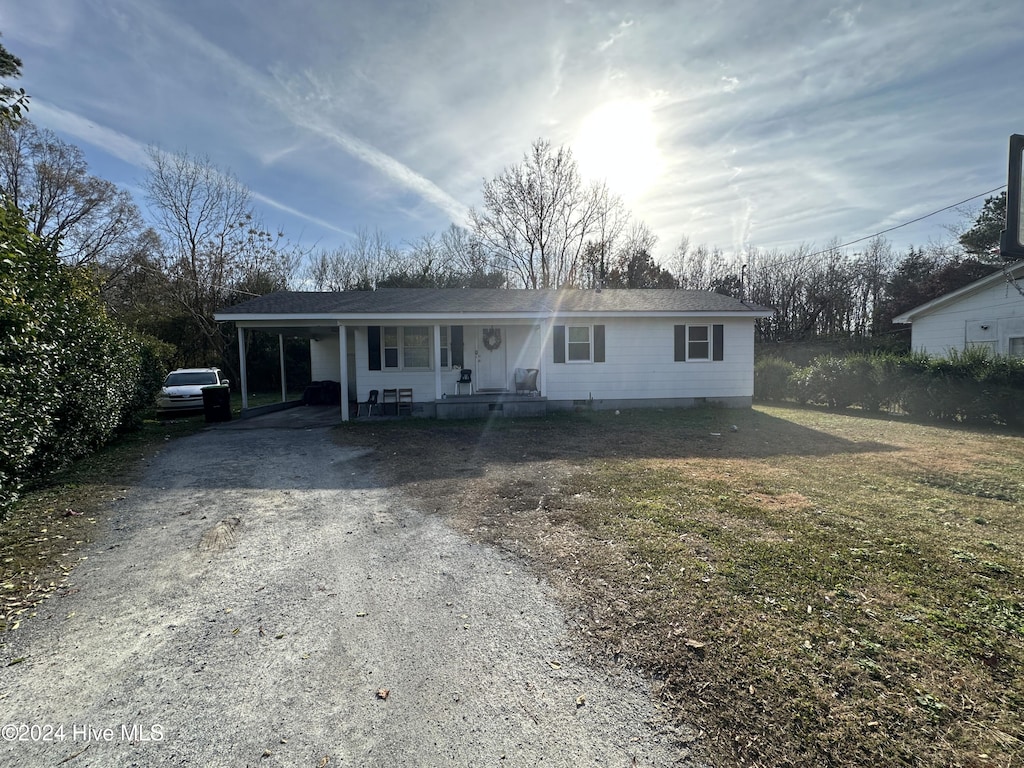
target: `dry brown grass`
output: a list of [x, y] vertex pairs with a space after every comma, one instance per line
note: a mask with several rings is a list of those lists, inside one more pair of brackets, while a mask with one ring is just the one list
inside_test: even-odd
[[1024, 758], [1024, 441], [1018, 435], [915, 424], [898, 420], [797, 409], [759, 408], [749, 411], [644, 411], [576, 414], [535, 420], [462, 423], [400, 422], [350, 425], [339, 439], [379, 447], [377, 469], [473, 536], [521, 554], [560, 588], [583, 651], [599, 663], [632, 665], [651, 677], [660, 698], [703, 734], [697, 743], [713, 765], [825, 765], [1018, 766]]

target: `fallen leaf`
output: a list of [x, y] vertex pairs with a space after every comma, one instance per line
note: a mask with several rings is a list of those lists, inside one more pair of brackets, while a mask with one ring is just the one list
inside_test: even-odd
[[553, 661], [549, 661], [547, 662], [551, 669], [556, 670], [561, 668], [561, 664], [557, 662]]
[[578, 709], [584, 706], [586, 702], [585, 696], [582, 694], [576, 698], [575, 702]]
[[330, 761], [330, 757], [328, 756], [324, 756], [321, 760], [319, 764], [318, 768], [325, 768]]
[[390, 689], [382, 688], [377, 690], [376, 695], [377, 699], [385, 700], [389, 697]]
[[691, 638], [687, 638], [684, 642], [685, 646], [695, 649], [703, 649], [706, 645], [705, 643]]
[[360, 611], [356, 613], [356, 617], [365, 617], [369, 614], [368, 613], [364, 611]]

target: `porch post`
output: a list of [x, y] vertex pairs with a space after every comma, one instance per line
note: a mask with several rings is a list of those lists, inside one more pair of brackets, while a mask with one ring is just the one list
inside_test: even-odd
[[540, 371], [539, 376], [540, 380], [538, 386], [542, 396], [547, 397], [547, 388], [546, 383], [548, 367], [551, 361], [551, 357], [548, 353], [548, 345], [549, 341], [552, 337], [553, 318], [549, 318], [544, 324], [540, 326], [541, 335], [539, 367]]
[[244, 330], [241, 326], [237, 326], [237, 333], [240, 364], [240, 379], [239, 386], [241, 387], [242, 403], [242, 410], [248, 409], [248, 396], [247, 392], [248, 388], [247, 381], [246, 356], [244, 334]]
[[347, 329], [345, 325], [339, 325], [339, 338], [340, 374], [340, 404], [343, 422], [347, 422], [350, 418], [349, 405], [348, 376], [347, 351]]
[[281, 385], [281, 403], [285, 402], [287, 399], [287, 389], [286, 374], [285, 359], [284, 336], [283, 334], [279, 334], [279, 351], [280, 363]]
[[434, 335], [434, 345], [435, 377], [435, 400], [441, 399], [443, 391], [441, 363], [441, 344], [440, 325], [436, 323], [433, 327]]

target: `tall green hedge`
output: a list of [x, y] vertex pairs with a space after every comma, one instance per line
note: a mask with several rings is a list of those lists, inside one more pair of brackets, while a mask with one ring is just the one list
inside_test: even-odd
[[[990, 355], [986, 350], [973, 349], [962, 352], [952, 351], [947, 357], [935, 358], [920, 354], [905, 355], [883, 354], [822, 355], [811, 360], [807, 366], [798, 367], [777, 358], [763, 358], [755, 366], [755, 396], [759, 399], [786, 400], [823, 405], [834, 408], [858, 407], [870, 411], [902, 412], [916, 417], [965, 423], [991, 423], [1024, 427], [1024, 360]], [[781, 380], [788, 370], [784, 385]]]
[[61, 264], [54, 244], [31, 235], [18, 209], [0, 205], [0, 520], [28, 480], [59, 468], [101, 446], [114, 435], [137, 421], [141, 412], [150, 406], [160, 383], [153, 348], [109, 318], [87, 273]]

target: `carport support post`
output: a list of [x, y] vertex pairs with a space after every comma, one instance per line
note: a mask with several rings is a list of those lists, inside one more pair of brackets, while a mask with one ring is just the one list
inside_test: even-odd
[[243, 411], [248, 408], [246, 356], [246, 351], [244, 333], [244, 329], [238, 325], [237, 330], [240, 365], [240, 384], [242, 399], [242, 407]]
[[350, 420], [349, 404], [348, 377], [347, 329], [345, 325], [339, 325], [340, 388], [340, 404], [342, 417], [342, 421], [346, 422]]
[[285, 356], [284, 335], [279, 333], [279, 351], [280, 361], [281, 383], [281, 401], [282, 403], [287, 401], [287, 386], [286, 377]]

